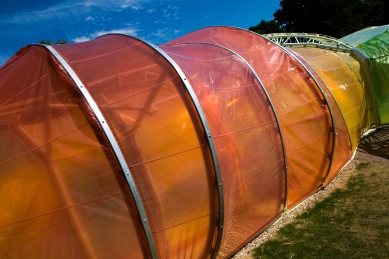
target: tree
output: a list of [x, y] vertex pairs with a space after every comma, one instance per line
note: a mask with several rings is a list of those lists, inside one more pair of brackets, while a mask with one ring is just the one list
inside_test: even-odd
[[274, 33], [282, 32], [278, 25], [274, 20], [268, 21], [262, 20], [259, 24], [255, 26], [251, 26], [248, 30], [253, 31], [259, 34], [263, 34]]
[[54, 42], [54, 41], [42, 39], [39, 43], [40, 44], [53, 45], [62, 44], [66, 44], [70, 43], [66, 40], [61, 38]]
[[[274, 19], [264, 23], [269, 23], [274, 22], [280, 31], [287, 32], [297, 32], [316, 33], [323, 34], [339, 38], [351, 33], [367, 27], [384, 25], [389, 23], [389, 2], [386, 0], [281, 0], [280, 7], [273, 15]], [[258, 27], [263, 21], [257, 25]]]

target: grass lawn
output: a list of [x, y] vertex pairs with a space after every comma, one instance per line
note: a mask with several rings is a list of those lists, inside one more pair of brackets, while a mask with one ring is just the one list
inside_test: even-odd
[[345, 187], [334, 191], [330, 196], [299, 216], [291, 223], [280, 229], [275, 238], [266, 242], [254, 250], [253, 254], [254, 258], [330, 258], [389, 258], [389, 160], [377, 161], [362, 162], [355, 167], [355, 172], [349, 179]]

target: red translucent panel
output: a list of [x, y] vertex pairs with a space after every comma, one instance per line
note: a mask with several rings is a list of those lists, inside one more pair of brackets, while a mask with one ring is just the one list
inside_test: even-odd
[[348, 162], [352, 155], [351, 141], [349, 135], [343, 116], [334, 98], [324, 82], [316, 72], [309, 64], [306, 60], [302, 58], [299, 54], [290, 49], [297, 59], [298, 58], [308, 68], [311, 74], [319, 84], [325, 95], [332, 110], [332, 114], [334, 119], [336, 136], [335, 141], [335, 145], [332, 157], [331, 169], [326, 178], [325, 185], [327, 185], [345, 164]]
[[[122, 258], [124, 254], [131, 252], [142, 257], [148, 257], [149, 253], [139, 217], [121, 170], [103, 132], [96, 130], [93, 115], [84, 110], [85, 104], [68, 77], [44, 48], [37, 46], [24, 49], [0, 70], [0, 90], [2, 91], [0, 107], [0, 154], [0, 205], [2, 209], [0, 216], [0, 257], [5, 258], [66, 258], [75, 257], [79, 258], [106, 257]], [[132, 250], [122, 246], [130, 242], [134, 244]], [[26, 70], [27, 77], [19, 75]], [[36, 66], [31, 70], [31, 63]]]
[[[288, 160], [288, 178], [299, 179], [298, 184], [289, 185], [288, 196], [288, 205], [293, 206], [300, 200], [319, 188], [323, 182], [328, 169], [332, 147], [327, 143], [332, 143], [331, 124], [330, 114], [326, 103], [318, 87], [300, 64], [279, 47], [265, 38], [250, 32], [239, 29], [224, 27], [209, 27], [189, 34], [165, 44], [170, 45], [191, 42], [207, 42], [221, 45], [238, 53], [252, 66], [263, 83], [273, 103], [281, 123]], [[311, 160], [309, 153], [313, 146], [324, 154], [317, 159]], [[304, 179], [307, 174], [318, 181], [310, 184], [304, 184]], [[290, 158], [297, 148], [303, 149], [296, 158], [294, 153], [294, 159]], [[306, 172], [307, 168], [311, 170]]]
[[[92, 41], [75, 45], [67, 45], [55, 47], [69, 63], [99, 106], [119, 145], [134, 178], [147, 212], [158, 249], [160, 258], [175, 258], [185, 256], [190, 250], [203, 252], [196, 255], [211, 257], [216, 245], [218, 210], [218, 199], [214, 169], [210, 151], [199, 118], [190, 98], [176, 72], [166, 60], [153, 48], [136, 39], [121, 35], [108, 35]], [[198, 226], [199, 219], [206, 219], [207, 225]], [[192, 242], [195, 238], [200, 242]], [[181, 244], [186, 244], [184, 249]]]
[[219, 161], [223, 183], [224, 203], [224, 233], [219, 253], [223, 257], [227, 256], [258, 232], [272, 220], [282, 213], [285, 199], [285, 167], [282, 146], [278, 127], [270, 103], [251, 70], [232, 53], [219, 47], [207, 44], [188, 44], [173, 46], [162, 46], [161, 48], [173, 58], [184, 72], [199, 100], [213, 136]]

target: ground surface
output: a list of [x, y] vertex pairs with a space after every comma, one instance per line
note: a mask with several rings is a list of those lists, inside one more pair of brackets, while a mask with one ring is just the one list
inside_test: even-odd
[[[265, 242], [274, 238], [280, 229], [289, 223], [301, 220], [302, 216], [299, 216], [326, 198], [336, 190], [345, 188], [350, 176], [357, 175], [359, 170], [363, 169], [364, 175], [371, 176], [371, 175], [375, 176], [379, 172], [383, 173], [388, 172], [387, 168], [389, 168], [389, 128], [385, 129], [381, 129], [366, 137], [361, 140], [354, 159], [350, 161], [346, 167], [342, 169], [329, 185], [325, 189], [318, 192], [306, 200], [291, 211], [286, 214], [268, 229], [239, 251], [232, 259], [253, 259], [253, 251], [259, 247]], [[374, 231], [374, 227], [363, 229], [359, 229], [360, 233], [370, 232]], [[370, 233], [370, 235], [374, 235], [376, 233]], [[278, 258], [276, 257], [268, 257], [271, 258]]]

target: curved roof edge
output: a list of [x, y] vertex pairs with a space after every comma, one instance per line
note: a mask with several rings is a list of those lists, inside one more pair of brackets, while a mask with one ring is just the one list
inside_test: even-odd
[[158, 254], [153, 236], [147, 215], [142, 201], [138, 190], [129, 168], [126, 162], [123, 154], [111, 130], [98, 106], [80, 79], [75, 72], [61, 55], [50, 45], [36, 44], [37, 46], [41, 46], [47, 49], [58, 61], [63, 67], [70, 77], [74, 82], [84, 97], [91, 109], [94, 113], [112, 148], [117, 158], [133, 197], [140, 216], [149, 246], [150, 252], [153, 259], [158, 259]]
[[157, 46], [145, 40], [138, 38], [134, 36], [117, 33], [112, 33], [99, 36], [102, 37], [109, 35], [119, 35], [128, 37], [133, 38], [142, 42], [152, 48], [156, 50], [173, 68], [176, 71], [185, 87], [196, 109], [205, 132], [205, 134], [210, 150], [212, 158], [217, 181], [217, 185], [219, 204], [219, 219], [218, 234], [214, 253], [213, 258], [216, 258], [221, 242], [223, 234], [224, 214], [224, 198], [222, 181], [222, 177], [220, 171], [220, 167], [216, 151], [216, 149], [208, 123], [199, 101], [193, 90], [193, 89], [182, 70], [176, 62], [165, 52]]

